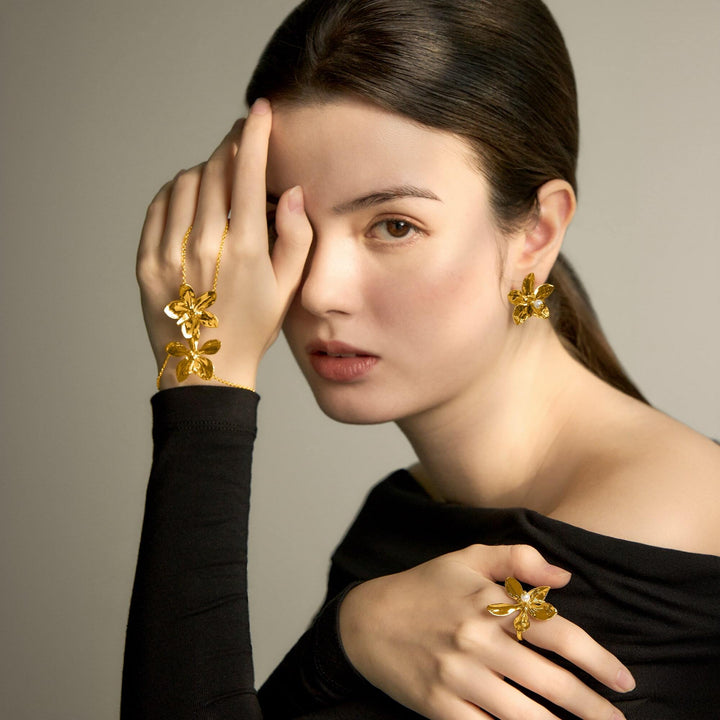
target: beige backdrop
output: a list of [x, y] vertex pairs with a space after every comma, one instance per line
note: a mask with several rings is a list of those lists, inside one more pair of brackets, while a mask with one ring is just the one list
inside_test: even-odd
[[[179, 169], [203, 160], [243, 108], [241, 100], [248, 75], [268, 35], [293, 2], [154, 0], [2, 0], [0, 15], [2, 311], [2, 470], [0, 508], [0, 704], [4, 718], [95, 720], [117, 716], [124, 630], [150, 457], [148, 400], [153, 391], [154, 367], [145, 339], [133, 274], [135, 247], [145, 208], [156, 189]], [[551, 0], [577, 66], [583, 121], [580, 212], [568, 238], [568, 250], [587, 283], [612, 342], [640, 386], [655, 404], [701, 431], [720, 437], [718, 370], [720, 140], [720, 0]], [[321, 598], [329, 554], [373, 481], [412, 457], [408, 446], [394, 427], [352, 428], [335, 425], [320, 415], [281, 341], [266, 360], [259, 386], [262, 397], [251, 527], [251, 608], [258, 677], [263, 678], [304, 625]]]

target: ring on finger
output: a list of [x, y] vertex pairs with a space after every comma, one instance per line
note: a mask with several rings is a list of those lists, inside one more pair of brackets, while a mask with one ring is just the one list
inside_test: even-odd
[[525, 591], [519, 581], [509, 576], [505, 581], [505, 589], [510, 598], [516, 601], [512, 604], [504, 603], [495, 603], [487, 606], [487, 610], [492, 614], [498, 617], [504, 617], [517, 612], [518, 614], [514, 619], [513, 623], [518, 641], [523, 641], [522, 633], [529, 629], [531, 617], [538, 620], [548, 620], [557, 614], [556, 608], [544, 600], [551, 588], [547, 586], [541, 586]]

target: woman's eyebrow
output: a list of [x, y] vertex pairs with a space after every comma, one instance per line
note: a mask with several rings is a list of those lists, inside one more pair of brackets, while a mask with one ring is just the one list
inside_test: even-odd
[[333, 214], [346, 214], [361, 209], [381, 204], [390, 201], [402, 198], [413, 197], [433, 200], [442, 202], [439, 197], [430, 190], [408, 185], [400, 186], [379, 190], [346, 202], [332, 208]]
[[[377, 205], [397, 199], [411, 197], [433, 200], [443, 202], [440, 198], [430, 190], [408, 185], [400, 186], [382, 189], [340, 204], [333, 207], [332, 212], [337, 215], [350, 213], [357, 210]], [[267, 194], [267, 203], [277, 205], [279, 197], [269, 192]]]

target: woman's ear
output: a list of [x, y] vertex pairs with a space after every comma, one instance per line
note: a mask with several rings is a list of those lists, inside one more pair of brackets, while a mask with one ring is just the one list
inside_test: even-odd
[[528, 273], [533, 272], [538, 284], [545, 282], [561, 248], [565, 233], [573, 217], [576, 206], [576, 198], [572, 187], [566, 180], [554, 179], [542, 185], [537, 194], [537, 212], [529, 225], [515, 234], [510, 242], [505, 273], [517, 286]]

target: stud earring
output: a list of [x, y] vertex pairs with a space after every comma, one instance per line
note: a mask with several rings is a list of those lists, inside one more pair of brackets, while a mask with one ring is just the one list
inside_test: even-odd
[[511, 290], [507, 298], [514, 307], [513, 320], [516, 325], [521, 325], [532, 316], [546, 319], [550, 318], [550, 311], [544, 301], [555, 290], [553, 285], [545, 283], [535, 289], [535, 274], [531, 272], [524, 278], [521, 290]]

